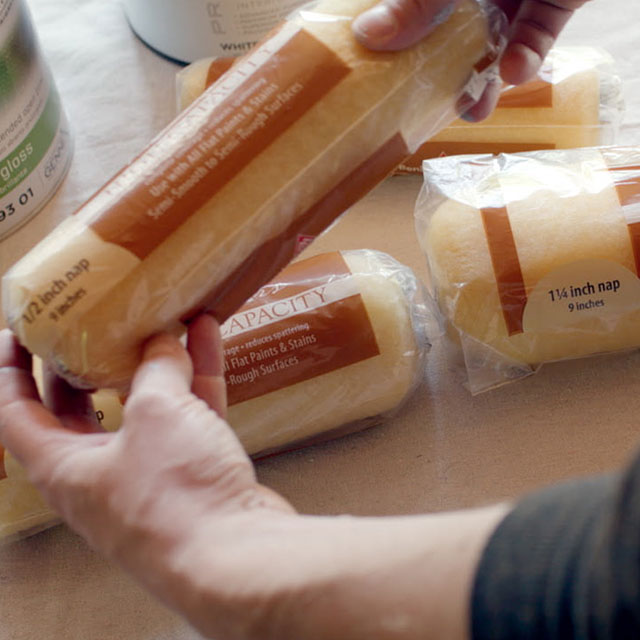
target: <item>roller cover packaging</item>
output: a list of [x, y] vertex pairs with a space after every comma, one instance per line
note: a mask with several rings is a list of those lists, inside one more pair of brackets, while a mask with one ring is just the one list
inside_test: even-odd
[[424, 162], [425, 184], [416, 208], [418, 234], [427, 256], [437, 300], [453, 336], [462, 343], [471, 389], [479, 392], [533, 371], [542, 363], [640, 346], [640, 149], [620, 147], [602, 147], [493, 156], [457, 156]]
[[[615, 61], [607, 52], [597, 47], [579, 46], [555, 47], [549, 52], [535, 78], [519, 86], [505, 85], [495, 110], [484, 121], [472, 123], [457, 119], [420, 146], [417, 151], [398, 166], [396, 173], [421, 173], [422, 160], [447, 155], [482, 153], [518, 152], [543, 149], [570, 148], [611, 144], [615, 143], [624, 108], [620, 78], [617, 74]], [[176, 75], [177, 104], [180, 111], [187, 106], [234, 63], [235, 58], [210, 58], [197, 61], [180, 70]]]
[[[421, 381], [430, 342], [440, 331], [435, 314], [421, 284], [411, 269], [383, 253], [366, 249], [322, 254], [292, 263], [253, 296], [222, 325], [228, 404], [228, 420], [248, 453], [254, 457], [298, 447], [362, 429], [385, 420], [397, 410]], [[120, 407], [114, 394], [101, 392], [93, 400], [110, 428], [119, 421]]]
[[373, 0], [325, 0], [280, 25], [264, 42], [227, 72], [155, 139], [145, 151], [30, 252], [3, 279], [3, 310], [21, 342], [78, 387], [127, 389], [145, 339], [161, 329], [181, 334], [184, 321], [208, 307], [223, 321], [291, 259], [300, 243], [314, 236], [388, 174], [429, 135], [453, 120], [456, 108], [482, 90], [499, 45], [483, 6], [472, 0], [462, 1], [447, 22], [415, 47], [398, 53], [373, 53], [358, 45], [351, 33], [351, 18], [373, 5]]
[[59, 516], [53, 512], [35, 488], [29, 481], [25, 469], [7, 452], [0, 447], [0, 546], [16, 539], [37, 533], [60, 522]]
[[266, 286], [223, 326], [230, 423], [248, 452], [254, 455], [278, 451], [362, 429], [382, 421], [398, 408], [422, 379], [424, 363], [434, 320], [430, 313], [420, 284], [411, 270], [384, 253], [361, 250], [325, 254], [294, 263], [277, 276], [275, 286]]
[[458, 119], [424, 143], [416, 152], [398, 167], [400, 173], [420, 173], [422, 160], [449, 155], [488, 153], [511, 153], [547, 149], [564, 149], [613, 144], [617, 142], [617, 135], [624, 108], [620, 78], [617, 74], [615, 61], [606, 51], [593, 47], [556, 47], [550, 51], [534, 79], [519, 86], [505, 85], [495, 110], [489, 117], [477, 124]]

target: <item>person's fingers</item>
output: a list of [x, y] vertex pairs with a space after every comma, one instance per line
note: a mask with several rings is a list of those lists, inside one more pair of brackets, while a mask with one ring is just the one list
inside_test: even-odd
[[177, 338], [168, 334], [160, 334], [151, 338], [144, 346], [142, 361], [135, 373], [131, 387], [130, 398], [139, 391], [161, 391], [173, 396], [181, 393], [189, 394], [193, 375], [193, 370], [190, 358], [183, 346]]
[[510, 22], [510, 29], [508, 43], [500, 63], [500, 72], [504, 81], [510, 84], [519, 84], [532, 78], [537, 71], [562, 30], [575, 11], [585, 4], [587, 0], [527, 0], [515, 2], [514, 0], [497, 0], [496, 4], [505, 12]]
[[30, 354], [20, 346], [16, 338], [10, 330], [6, 329], [0, 331], [0, 406], [9, 403], [15, 398], [30, 398], [34, 400], [39, 400], [38, 390], [32, 375], [32, 360]]
[[189, 324], [187, 338], [187, 349], [193, 364], [193, 371], [192, 392], [206, 403], [224, 419], [226, 416], [226, 388], [224, 374], [224, 364], [223, 345], [218, 323], [210, 314], [202, 314]]
[[56, 375], [49, 366], [43, 365], [43, 397], [44, 403], [61, 421], [67, 428], [80, 433], [91, 433], [103, 431], [96, 416], [90, 393], [82, 390], [75, 389], [64, 380]]
[[0, 438], [8, 450], [26, 467], [45, 475], [75, 441], [74, 434], [66, 430], [60, 421], [41, 403], [35, 382], [31, 373], [31, 359], [27, 352], [19, 346], [11, 332], [5, 330], [0, 332]]
[[461, 117], [468, 122], [477, 122], [486, 118], [492, 113], [496, 106], [500, 97], [502, 86], [500, 78], [496, 76], [492, 76], [489, 80], [479, 100], [474, 104], [463, 112]]
[[356, 17], [352, 24], [353, 33], [358, 41], [367, 48], [375, 50], [389, 50], [402, 49], [412, 45], [432, 31], [437, 26], [446, 20], [454, 10], [458, 0], [383, 0], [375, 6]]

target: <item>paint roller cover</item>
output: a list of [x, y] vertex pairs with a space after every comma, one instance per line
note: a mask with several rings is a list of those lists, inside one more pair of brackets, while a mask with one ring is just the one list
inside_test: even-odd
[[[558, 46], [549, 52], [535, 79], [516, 87], [505, 86], [495, 110], [489, 117], [477, 124], [458, 119], [430, 138], [409, 158], [398, 167], [397, 173], [420, 173], [422, 160], [447, 155], [478, 153], [520, 152], [541, 149], [572, 148], [615, 143], [619, 125], [624, 109], [620, 78], [617, 74], [613, 58], [605, 51], [597, 47], [581, 46]], [[176, 77], [176, 92], [178, 111], [184, 109], [225, 71], [236, 60], [232, 58], [209, 58], [197, 61], [179, 71]]]
[[425, 139], [452, 119], [461, 95], [481, 91], [488, 64], [498, 53], [494, 25], [480, 5], [472, 0], [462, 2], [448, 21], [415, 47], [398, 53], [375, 53], [362, 48], [351, 35], [351, 18], [374, 4], [373, 0], [323, 0], [310, 12], [301, 12], [275, 30], [261, 45], [241, 60], [172, 123], [147, 149], [19, 262], [3, 280], [3, 308], [9, 323], [25, 347], [47, 360], [74, 385], [87, 388], [113, 387], [125, 391], [139, 359], [143, 341], [160, 330], [182, 333], [184, 321], [208, 307], [223, 321], [292, 258], [300, 238], [315, 236], [384, 177]]
[[511, 153], [547, 149], [566, 149], [615, 143], [619, 125], [624, 109], [620, 77], [616, 73], [614, 59], [599, 47], [555, 47], [550, 51], [535, 79], [517, 87], [505, 86], [495, 111], [486, 119], [477, 123], [469, 123], [459, 119], [429, 139], [406, 161], [400, 165], [399, 172], [420, 172], [422, 160], [447, 155], [487, 153]]
[[[248, 346], [260, 331], [258, 327], [234, 337], [235, 323], [224, 325], [229, 396], [232, 401], [227, 418], [249, 453], [253, 455], [280, 451], [360, 430], [382, 421], [400, 406], [422, 379], [425, 356], [428, 348], [427, 326], [433, 324], [416, 277], [409, 268], [380, 252], [360, 250], [332, 254], [325, 254], [291, 265], [275, 280], [284, 283], [276, 295], [283, 297], [299, 286], [304, 286], [305, 299], [313, 308], [272, 324], [265, 337], [272, 338], [286, 325], [294, 330], [281, 339], [265, 341], [265, 347], [277, 345], [281, 351], [276, 357], [263, 361], [256, 359], [237, 369], [228, 348], [234, 343], [244, 348], [239, 353], [254, 353]], [[287, 372], [273, 370], [271, 360], [283, 360], [284, 353], [296, 361]], [[245, 384], [232, 385], [229, 377], [242, 371], [259, 376]], [[272, 383], [257, 395], [255, 391], [263, 380], [268, 383]], [[317, 300], [308, 294], [316, 291], [320, 294]]]
[[606, 147], [535, 152], [497, 156], [461, 156], [425, 161], [425, 186], [416, 209], [420, 241], [427, 256], [440, 309], [465, 348], [468, 362], [480, 354], [504, 357], [505, 362], [535, 366], [545, 362], [640, 346], [640, 282], [636, 274], [640, 247], [637, 237], [640, 217], [640, 149]]
[[[227, 419], [247, 452], [255, 457], [300, 447], [364, 429], [384, 421], [396, 412], [422, 380], [429, 341], [439, 330], [420, 283], [410, 269], [383, 253], [367, 249], [323, 254], [292, 263], [261, 289], [222, 326], [225, 369], [229, 406]], [[94, 405], [109, 425], [120, 423], [122, 407], [112, 393], [94, 393]]]

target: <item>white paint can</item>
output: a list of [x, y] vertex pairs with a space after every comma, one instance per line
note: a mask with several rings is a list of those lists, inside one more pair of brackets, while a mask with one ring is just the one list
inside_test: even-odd
[[61, 102], [49, 69], [43, 59], [25, 0], [0, 0], [0, 239], [10, 234], [41, 209], [57, 189], [67, 171], [72, 153], [71, 135]]
[[204, 57], [229, 57], [243, 55], [274, 26], [307, 0], [123, 0], [124, 9], [133, 31], [149, 46], [162, 54], [178, 61], [189, 63]]

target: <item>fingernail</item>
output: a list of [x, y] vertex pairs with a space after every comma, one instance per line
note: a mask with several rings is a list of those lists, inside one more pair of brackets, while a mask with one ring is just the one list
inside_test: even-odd
[[460, 117], [467, 122], [472, 123], [476, 122], [476, 118], [470, 113], [468, 112], [464, 112]]
[[143, 359], [153, 359], [157, 357], [162, 357], [173, 354], [178, 349], [182, 349], [181, 345], [175, 337], [166, 333], [159, 333], [161, 334], [156, 334], [146, 341], [143, 354]]
[[446, 22], [450, 18], [454, 11], [456, 3], [452, 1], [437, 12], [434, 16], [432, 20], [431, 25], [435, 27]]
[[364, 38], [371, 44], [381, 44], [388, 41], [397, 34], [399, 27], [398, 23], [394, 15], [386, 5], [378, 5], [358, 16], [353, 23], [353, 30], [360, 36]]

